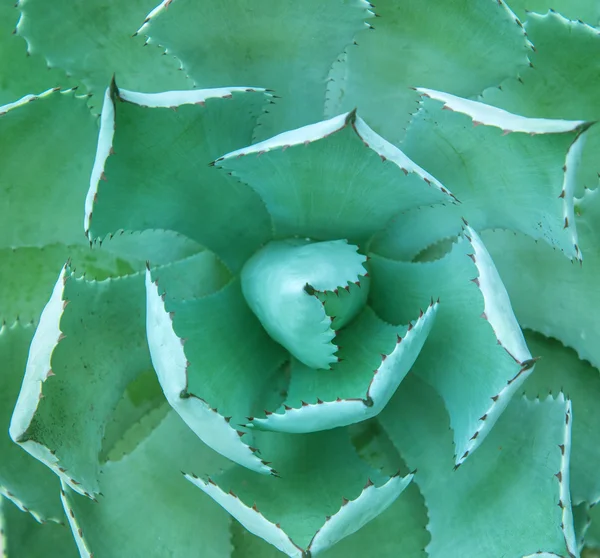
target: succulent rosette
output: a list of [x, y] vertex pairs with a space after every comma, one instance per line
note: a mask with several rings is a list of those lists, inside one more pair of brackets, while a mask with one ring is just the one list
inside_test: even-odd
[[141, 0], [126, 3], [23, 0], [15, 7], [0, 4], [0, 143], [0, 227], [0, 368], [2, 375], [1, 544], [5, 555], [49, 558], [182, 557], [247, 558], [284, 556], [447, 558], [578, 556], [600, 546], [599, 401], [599, 300], [598, 95], [600, 88], [600, 9], [593, 1], [560, 2], [560, 15], [540, 0], [384, 1], [376, 7], [361, 0], [165, 1], [157, 6]]

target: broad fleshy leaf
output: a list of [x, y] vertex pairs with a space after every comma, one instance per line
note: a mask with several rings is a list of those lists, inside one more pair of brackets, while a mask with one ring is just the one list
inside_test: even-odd
[[364, 242], [399, 212], [427, 204], [455, 201], [452, 195], [439, 181], [408, 158], [404, 153], [371, 130], [354, 111], [331, 119], [286, 132], [257, 144], [231, 152], [218, 158], [215, 163], [255, 189], [264, 201], [272, 217], [276, 236], [284, 238], [297, 235], [318, 240], [335, 240], [343, 238], [354, 244]]
[[22, 14], [16, 31], [27, 40], [29, 50], [33, 53], [43, 55], [51, 66], [56, 66], [83, 83], [91, 93], [100, 94], [109, 83], [115, 73], [123, 85], [149, 91], [162, 91], [175, 88], [187, 89], [192, 85], [179, 70], [180, 63], [171, 56], [162, 56], [164, 50], [153, 46], [145, 48], [143, 39], [132, 37], [145, 15], [152, 7], [152, 0], [130, 0], [125, 4], [95, 0], [75, 3], [65, 0], [55, 0], [50, 11], [42, 0], [19, 0], [18, 6]]
[[230, 519], [226, 513], [182, 478], [181, 469], [200, 468], [207, 471], [227, 465], [225, 461], [200, 442], [177, 415], [165, 404], [158, 410], [160, 418], [158, 423], [148, 414], [135, 428], [125, 433], [123, 443], [131, 446], [125, 455], [104, 464], [101, 469], [102, 493], [96, 502], [77, 494], [67, 486], [63, 486], [62, 499], [75, 540], [83, 557], [94, 558], [165, 556], [184, 558], [200, 554], [209, 558], [229, 558], [231, 550], [229, 529]]
[[368, 19], [373, 17], [370, 4], [361, 0], [335, 0], [324, 3], [318, 0], [306, 0], [301, 3], [290, 0], [266, 0], [250, 5], [242, 0], [208, 0], [203, 2], [201, 11], [193, 0], [163, 0], [148, 16], [139, 33], [149, 35], [149, 42], [163, 45], [181, 60], [184, 69], [199, 88], [220, 87], [243, 83], [275, 90], [276, 96], [261, 118], [255, 133], [259, 139], [323, 119], [327, 77], [331, 65], [360, 29], [364, 28]]
[[[526, 116], [548, 118], [597, 120], [600, 115], [600, 109], [595, 100], [600, 90], [600, 35], [598, 30], [581, 22], [569, 20], [553, 11], [543, 15], [532, 13], [528, 15], [525, 27], [528, 37], [535, 46], [535, 52], [530, 55], [532, 66], [519, 73], [519, 78], [512, 77], [502, 83], [501, 88], [492, 88], [485, 91], [482, 96], [483, 101]], [[598, 9], [594, 2], [588, 2], [591, 9]]]
[[50, 70], [41, 56], [31, 55], [27, 52], [27, 44], [21, 37], [15, 36], [13, 32], [19, 18], [20, 14], [13, 2], [3, 0], [0, 4], [0, 65], [2, 72], [0, 76], [0, 113], [4, 112], [4, 106], [30, 94], [38, 94], [53, 87], [62, 86], [68, 86], [70, 82], [62, 72], [56, 69]]
[[[346, 558], [350, 556], [371, 556], [375, 555], [379, 558], [396, 558], [400, 551], [403, 558], [426, 558], [425, 548], [430, 538], [426, 528], [428, 520], [426, 507], [416, 485], [412, 483], [406, 487], [401, 496], [385, 511], [355, 533], [343, 539], [332, 547], [318, 555], [323, 558]], [[234, 549], [231, 558], [280, 558], [284, 555], [270, 544], [249, 532], [235, 520], [232, 524], [232, 542]]]
[[[569, 258], [581, 258], [573, 212], [573, 197], [577, 180], [576, 173], [589, 125], [581, 121], [532, 120], [509, 114], [494, 114], [490, 107], [425, 89], [423, 93], [446, 103], [447, 110], [442, 110], [438, 102], [426, 99], [411, 124], [403, 148], [409, 156], [441, 180], [463, 203], [459, 206], [451, 207], [439, 206], [411, 212], [397, 217], [375, 243], [372, 249], [392, 255], [399, 250], [403, 256], [411, 248], [414, 255], [431, 244], [455, 234], [460, 227], [460, 216], [468, 216], [469, 222], [479, 230], [498, 227], [522, 232], [536, 239], [541, 239], [564, 251]], [[408, 248], [403, 247], [400, 239], [411, 238]], [[483, 122], [471, 120], [479, 117]], [[484, 125], [474, 127], [473, 122]]]
[[314, 556], [319, 555], [337, 542], [357, 531], [393, 504], [412, 479], [412, 474], [387, 478], [369, 467], [359, 459], [343, 430], [297, 436], [286, 434], [264, 433], [260, 435], [260, 443], [276, 461], [280, 478], [258, 477], [252, 472], [238, 466], [222, 474], [204, 479], [194, 474], [187, 474], [186, 478], [210, 496], [251, 532], [262, 538], [289, 556], [301, 558], [309, 552]]
[[13, 504], [4, 498], [0, 498], [0, 555], [4, 558], [80, 558], [70, 531], [66, 525], [67, 521], [60, 508], [61, 519], [66, 524], [57, 524], [53, 523], [39, 524], [28, 514], [18, 510]]
[[467, 225], [463, 236], [452, 247], [450, 253], [435, 261], [420, 263], [398, 262], [374, 255], [370, 261], [372, 281], [371, 302], [378, 315], [390, 323], [402, 323], [410, 319], [410, 309], [416, 302], [424, 307], [431, 298], [441, 300], [435, 324], [413, 370], [432, 385], [442, 397], [451, 417], [456, 450], [455, 462], [459, 466], [487, 435], [515, 392], [530, 373], [534, 364], [512, 311], [508, 297], [492, 261], [476, 233]]
[[524, 22], [528, 16], [528, 12], [535, 12], [543, 14], [549, 11], [555, 11], [572, 20], [582, 20], [590, 25], [597, 26], [600, 24], [600, 4], [586, 0], [510, 0], [510, 6], [518, 16], [523, 18]]
[[266, 412], [265, 418], [253, 418], [251, 425], [262, 429], [286, 432], [310, 432], [344, 426], [368, 419], [378, 414], [389, 401], [417, 358], [434, 323], [438, 305], [432, 302], [409, 326], [392, 326], [380, 320], [370, 308], [365, 308], [352, 324], [337, 334], [336, 341], [340, 361], [332, 366], [332, 370], [320, 370], [312, 369], [296, 360], [292, 360], [291, 379], [285, 402], [276, 412]]
[[354, 44], [350, 45], [333, 65], [327, 92], [327, 116], [356, 107], [375, 130], [396, 144], [404, 137], [404, 130], [416, 108], [418, 96], [410, 87], [423, 86], [441, 90], [468, 97], [478, 94], [487, 87], [494, 86], [526, 66], [531, 49], [519, 21], [502, 0], [486, 0], [475, 2], [468, 0], [437, 0], [428, 2], [426, 9], [418, 0], [403, 1], [384, 0], [377, 3], [375, 8], [378, 18], [370, 21], [370, 28], [356, 35]]
[[144, 327], [145, 306], [143, 277], [139, 274], [124, 278], [100, 282], [78, 279], [65, 267], [43, 312], [31, 346], [22, 388], [10, 426], [11, 437], [30, 453], [48, 466], [76, 491], [88, 495], [99, 494], [99, 459], [105, 427], [129, 383], [151, 368]]
[[600, 368], [600, 312], [600, 292], [597, 287], [600, 270], [600, 190], [586, 190], [584, 197], [575, 201], [576, 221], [585, 260], [582, 265], [575, 265], [565, 260], [561, 254], [524, 236], [500, 231], [485, 233], [483, 237], [492, 254], [512, 300], [517, 317], [522, 326], [560, 340], [563, 344], [576, 350], [580, 358], [591, 362], [596, 368]]
[[243, 87], [212, 90], [174, 91], [166, 93], [144, 94], [117, 89], [114, 83], [105, 94], [98, 145], [86, 203], [84, 228], [91, 239], [121, 230], [141, 230], [159, 228], [176, 231], [196, 241], [216, 253], [229, 267], [238, 268], [260, 244], [270, 238], [270, 220], [262, 202], [253, 191], [226, 174], [208, 166], [211, 160], [225, 151], [245, 144], [251, 140], [251, 131], [264, 100], [264, 94]]
[[[0, 437], [0, 494], [11, 500], [21, 509], [30, 512], [39, 521], [64, 521], [59, 498], [59, 482], [55, 475], [40, 463], [32, 458], [6, 435]], [[18, 322], [11, 326], [3, 325], [0, 329], [0, 425], [1, 431], [7, 434], [15, 402], [21, 385], [29, 346], [34, 330], [33, 325], [23, 325]]]
[[442, 401], [426, 383], [411, 374], [403, 383], [398, 394], [382, 414], [379, 420], [409, 466], [419, 468], [414, 478], [424, 497], [428, 510], [431, 541], [426, 548], [429, 558], [456, 556], [523, 556], [543, 552], [559, 556], [577, 556], [569, 491], [569, 466], [571, 411], [570, 402], [560, 394], [556, 399], [537, 400], [517, 399], [513, 401], [477, 453], [457, 470], [453, 470], [452, 439]]
[[572, 428], [572, 446], [570, 463], [571, 477], [571, 497], [574, 504], [585, 502], [595, 502], [600, 500], [600, 480], [598, 473], [600, 466], [596, 443], [600, 429], [600, 409], [598, 405], [600, 398], [600, 372], [586, 362], [579, 360], [574, 351], [567, 349], [555, 340], [545, 338], [541, 335], [528, 332], [526, 338], [532, 353], [541, 358], [534, 374], [529, 377], [523, 388], [527, 396], [542, 396], [564, 392], [571, 399], [575, 418]]
[[270, 339], [244, 300], [239, 279], [235, 279], [221, 289], [204, 297], [185, 300], [168, 299], [168, 283], [165, 292], [148, 270], [146, 275], [147, 307], [147, 334], [152, 361], [167, 400], [193, 431], [210, 447], [234, 461], [261, 473], [268, 474], [273, 471], [257, 454], [250, 433], [242, 440], [245, 432], [237, 427], [249, 415], [254, 413], [275, 373], [287, 358], [287, 352]]

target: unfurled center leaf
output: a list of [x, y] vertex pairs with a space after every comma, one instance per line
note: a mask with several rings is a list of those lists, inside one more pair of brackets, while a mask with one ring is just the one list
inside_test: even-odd
[[248, 261], [242, 271], [242, 289], [247, 302], [271, 337], [285, 347], [299, 360], [311, 368], [327, 368], [338, 359], [334, 354], [339, 348], [332, 342], [337, 330], [351, 321], [366, 303], [368, 288], [367, 272], [364, 266], [367, 258], [358, 252], [358, 248], [344, 240], [315, 242], [305, 239], [290, 239], [269, 243]]

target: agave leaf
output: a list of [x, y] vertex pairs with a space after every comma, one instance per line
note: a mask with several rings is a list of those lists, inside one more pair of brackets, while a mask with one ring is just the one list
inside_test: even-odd
[[574, 265], [564, 260], [561, 254], [551, 250], [548, 246], [537, 244], [529, 238], [497, 231], [484, 234], [484, 240], [494, 257], [512, 299], [517, 317], [523, 326], [560, 340], [563, 344], [576, 350], [580, 358], [591, 362], [596, 368], [600, 367], [600, 344], [598, 340], [600, 296], [597, 286], [597, 279], [600, 272], [600, 238], [598, 228], [600, 224], [600, 190], [586, 190], [585, 195], [575, 203], [576, 221], [585, 258], [583, 265]]
[[365, 30], [355, 36], [355, 44], [349, 46], [331, 71], [327, 95], [326, 115], [330, 116], [357, 106], [376, 131], [397, 144], [404, 136], [404, 129], [416, 107], [418, 95], [408, 88], [419, 85], [447, 91], [465, 97], [472, 96], [516, 73], [528, 63], [527, 57], [531, 50], [521, 25], [502, 0], [485, 0], [481, 2], [436, 0], [423, 10], [420, 1], [397, 2], [385, 0], [377, 3], [375, 9], [379, 18], [370, 22], [375, 29]]
[[524, 398], [513, 401], [478, 452], [457, 470], [453, 470], [451, 435], [448, 428], [448, 419], [441, 400], [429, 386], [415, 376], [409, 375], [396, 396], [381, 415], [379, 420], [409, 466], [419, 468], [415, 477], [428, 508], [431, 541], [425, 549], [431, 558], [451, 556], [523, 556], [543, 552], [561, 556], [577, 556], [568, 486], [568, 464], [570, 447], [571, 403], [560, 394], [556, 399], [530, 401]]
[[573, 20], [582, 20], [590, 25], [595, 26], [600, 25], [600, 7], [597, 3], [586, 0], [510, 0], [510, 6], [520, 18], [528, 18], [528, 12], [535, 12], [542, 14], [551, 11], [556, 11], [566, 17]]
[[231, 152], [217, 159], [215, 164], [230, 171], [257, 191], [265, 203], [272, 217], [276, 236], [287, 237], [297, 235], [322, 240], [347, 239], [350, 243], [357, 244], [366, 240], [394, 215], [410, 208], [438, 202], [452, 203], [454, 199], [448, 190], [438, 181], [383, 138], [372, 131], [362, 119], [352, 112], [328, 120], [286, 132], [257, 144]]
[[28, 55], [26, 42], [20, 37], [13, 35], [20, 14], [13, 2], [3, 0], [0, 4], [0, 66], [2, 70], [0, 77], [0, 113], [4, 111], [3, 106], [13, 102], [29, 94], [39, 93], [46, 90], [50, 87], [69, 85], [69, 81], [63, 71], [55, 69], [50, 70], [42, 57], [34, 55]]
[[250, 424], [262, 429], [286, 432], [310, 432], [344, 426], [368, 419], [378, 414], [386, 405], [415, 361], [434, 323], [438, 304], [432, 302], [423, 313], [408, 326], [394, 327], [380, 320], [368, 306], [348, 328], [339, 332], [336, 339], [340, 361], [330, 371], [312, 369], [294, 359], [292, 363], [290, 383], [285, 403], [274, 413], [269, 412], [265, 418], [254, 418]]
[[148, 341], [153, 363], [167, 400], [199, 437], [215, 450], [242, 465], [266, 474], [272, 471], [257, 454], [250, 434], [242, 441], [243, 431], [236, 425], [245, 422], [245, 417], [255, 412], [273, 374], [287, 358], [287, 353], [269, 337], [247, 305], [242, 294], [239, 279], [235, 279], [219, 291], [205, 297], [185, 300], [175, 300], [162, 296], [163, 290], [148, 271], [146, 276]]
[[[181, 233], [211, 249], [230, 267], [238, 267], [263, 242], [270, 237], [270, 221], [263, 204], [255, 193], [226, 174], [208, 166], [209, 162], [223, 151], [243, 145], [251, 139], [251, 131], [264, 99], [264, 94], [239, 88], [146, 94], [118, 90], [114, 85], [106, 91], [95, 163], [86, 200], [85, 229], [90, 237], [95, 238], [123, 229], [140, 230], [159, 227]], [[175, 112], [168, 107], [178, 108]]]
[[542, 357], [534, 372], [522, 387], [529, 396], [542, 396], [563, 391], [572, 401], [575, 420], [572, 429], [573, 441], [570, 464], [571, 474], [571, 497], [574, 504], [585, 502], [595, 502], [600, 500], [600, 480], [597, 473], [600, 463], [597, 454], [597, 447], [594, 442], [600, 429], [600, 413], [597, 402], [600, 398], [600, 373], [587, 363], [578, 359], [574, 351], [564, 348], [560, 343], [530, 332], [525, 336], [534, 355]]
[[[482, 96], [483, 102], [531, 117], [597, 120], [600, 112], [595, 99], [600, 86], [600, 38], [598, 30], [581, 22], [571, 21], [556, 12], [550, 12], [544, 15], [530, 13], [526, 23], [527, 35], [535, 46], [535, 53], [531, 54], [532, 67], [520, 72], [518, 79], [513, 77], [503, 82], [500, 88], [492, 88], [485, 91]], [[591, 10], [598, 10], [596, 2], [587, 2]]]
[[185, 477], [210, 496], [230, 513], [251, 532], [259, 536], [289, 556], [300, 557], [310, 551], [315, 557], [340, 540], [352, 534], [392, 505], [412, 479], [412, 474], [386, 478], [359, 459], [343, 431], [330, 431], [300, 436], [286, 434], [264, 433], [260, 435], [261, 446], [277, 461], [280, 478], [258, 477], [247, 469], [237, 466], [221, 474], [204, 479], [189, 473]]
[[391, 323], [401, 323], [407, 320], [409, 309], [415, 302], [425, 306], [430, 297], [441, 299], [434, 326], [414, 368], [415, 372], [434, 386], [443, 399], [450, 414], [456, 449], [456, 464], [460, 465], [487, 435], [515, 392], [532, 370], [533, 362], [511, 309], [508, 297], [491, 259], [477, 235], [467, 226], [463, 237], [454, 244], [450, 253], [436, 261], [421, 263], [397, 262], [377, 256], [371, 257], [372, 279], [371, 304], [380, 317]]
[[[57, 478], [45, 467], [12, 442], [6, 434], [0, 437], [0, 453], [2, 457], [0, 464], [0, 494], [11, 500], [21, 509], [30, 512], [39, 521], [51, 520], [56, 522], [64, 520], [59, 499], [59, 483]], [[34, 330], [33, 326], [16, 322], [11, 326], [3, 325], [0, 329], [0, 366], [1, 370], [0, 409], [1, 413], [0, 417], [2, 432], [7, 433], [14, 405], [21, 385], [27, 352]]]
[[[64, 524], [49, 523], [44, 525], [37, 523], [29, 514], [21, 512], [10, 502], [4, 498], [0, 498], [0, 554], [6, 558], [19, 558], [23, 557], [32, 558], [75, 558], [80, 556], [69, 530]], [[61, 509], [61, 520], [66, 524], [66, 519]], [[58, 485], [58, 481], [54, 479]]]
[[[499, 114], [487, 106], [428, 90], [427, 94], [444, 102], [452, 110], [441, 110], [438, 101], [426, 99], [421, 109], [413, 120], [403, 147], [408, 156], [437, 176], [462, 202], [461, 206], [425, 208], [424, 213], [414, 212], [398, 217], [376, 241], [373, 249], [392, 255], [400, 251], [399, 256], [414, 255], [431, 244], [456, 233], [462, 216], [467, 216], [471, 224], [480, 230], [497, 227], [522, 232], [559, 248], [570, 258], [581, 258], [573, 213], [573, 196], [577, 181], [577, 170], [581, 162], [584, 142], [591, 129], [582, 121], [531, 120], [512, 114]], [[410, 235], [413, 239], [406, 248], [398, 241]], [[473, 128], [473, 122], [487, 124]], [[475, 117], [482, 118], [483, 122], [470, 120]], [[525, 130], [536, 132], [532, 138]], [[564, 133], [547, 133], [553, 129]], [[514, 129], [521, 132], [504, 134]]]
[[49, 11], [45, 2], [38, 0], [22, 0], [17, 3], [22, 14], [17, 27], [17, 33], [27, 40], [29, 52], [43, 55], [50, 65], [59, 67], [85, 85], [90, 93], [100, 94], [108, 84], [113, 74], [118, 74], [121, 83], [128, 87], [136, 87], [149, 91], [161, 91], [174, 88], [186, 89], [192, 85], [179, 70], [179, 63], [171, 56], [162, 56], [164, 51], [155, 47], [143, 48], [145, 42], [139, 37], [132, 37], [140, 22], [152, 5], [152, 0], [132, 0], [125, 4], [90, 1], [73, 3], [66, 0], [56, 0]]
[[148, 15], [139, 33], [149, 35], [149, 42], [164, 45], [181, 60], [185, 71], [200, 88], [219, 87], [242, 82], [275, 90], [277, 95], [263, 115], [255, 135], [261, 139], [323, 118], [323, 112], [327, 77], [331, 64], [373, 15], [367, 2], [360, 0], [336, 0], [325, 3], [315, 0], [309, 0], [299, 3], [292, 0], [268, 0], [250, 5], [242, 0], [212, 0], [203, 2], [201, 11], [193, 0], [165, 0]]
[[86, 240], [82, 232], [78, 216], [85, 197], [85, 187], [92, 167], [94, 147], [97, 130], [95, 119], [90, 113], [84, 98], [76, 97], [73, 92], [50, 91], [42, 95], [30, 97], [30, 101], [12, 109], [0, 117], [0, 146], [3, 156], [0, 172], [0, 185], [3, 202], [0, 206], [0, 247], [16, 248], [21, 246], [36, 247], [57, 243], [73, 245], [84, 244]]
[[151, 368], [144, 330], [144, 303], [143, 278], [139, 274], [117, 280], [99, 282], [73, 278], [71, 273], [65, 266], [42, 316], [33, 340], [22, 387], [10, 427], [10, 435], [33, 455], [49, 466], [71, 487], [82, 494], [93, 495], [98, 493], [99, 456], [105, 427], [129, 383]]
[[[396, 558], [401, 548], [403, 558], [426, 558], [425, 547], [430, 537], [425, 527], [428, 521], [426, 508], [424, 507], [423, 500], [415, 484], [411, 483], [391, 506], [358, 531], [318, 555], [323, 558], [346, 558], [350, 556], [371, 556], [375, 551], [378, 558]], [[280, 558], [284, 555], [273, 546], [257, 536], [253, 535], [235, 520], [232, 524], [232, 542], [234, 549], [231, 558]]]
[[77, 494], [67, 486], [63, 486], [62, 499], [75, 540], [83, 557], [110, 558], [121, 556], [140, 558], [147, 556], [170, 556], [174, 558], [186, 558], [200, 553], [208, 558], [229, 558], [231, 548], [228, 515], [208, 498], [189, 485], [181, 475], [180, 469], [201, 468], [208, 470], [224, 466], [226, 462], [200, 442], [177, 415], [165, 405], [167, 414], [157, 424], [149, 417], [149, 425], [140, 424], [138, 433], [134, 436], [135, 446], [118, 460], [112, 460], [102, 465], [102, 493], [96, 502]]

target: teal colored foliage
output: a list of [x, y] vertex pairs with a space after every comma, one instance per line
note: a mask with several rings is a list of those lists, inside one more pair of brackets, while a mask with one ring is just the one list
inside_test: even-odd
[[0, 555], [10, 558], [315, 558], [512, 558], [600, 556], [600, 197], [600, 4], [595, 0], [380, 0], [163, 0], [54, 0], [0, 0], [0, 480]]

